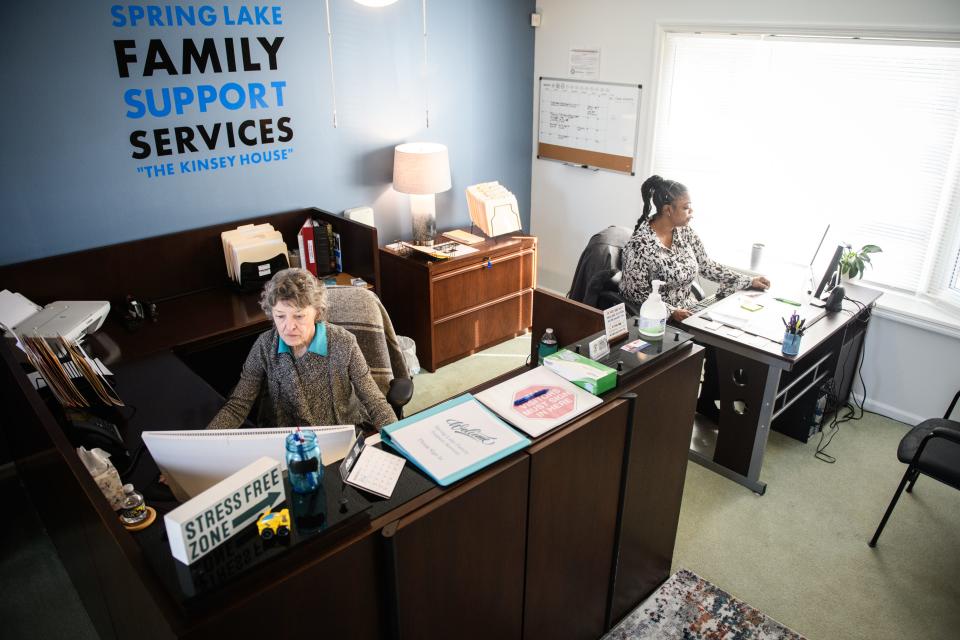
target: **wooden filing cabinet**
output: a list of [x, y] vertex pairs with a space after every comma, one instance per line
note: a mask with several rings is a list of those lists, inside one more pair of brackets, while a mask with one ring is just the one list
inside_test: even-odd
[[473, 246], [479, 251], [464, 256], [438, 261], [417, 254], [402, 255], [389, 248], [382, 248], [380, 257], [381, 297], [398, 334], [409, 336], [416, 342], [418, 358], [422, 367], [430, 371], [480, 350], [526, 332], [531, 325], [533, 290], [536, 286], [536, 238], [525, 236], [511, 236], [489, 240]]

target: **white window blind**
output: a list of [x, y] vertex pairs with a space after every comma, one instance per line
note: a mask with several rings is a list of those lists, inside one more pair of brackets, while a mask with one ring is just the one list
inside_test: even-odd
[[949, 44], [771, 36], [668, 33], [665, 41], [658, 92], [653, 165], [655, 173], [687, 185], [694, 208], [693, 224], [714, 259], [734, 265], [747, 265], [753, 242], [765, 242], [767, 254], [795, 263], [808, 263], [828, 222], [833, 236], [858, 248], [867, 243], [882, 246], [864, 280], [960, 303], [960, 206], [957, 177], [960, 172], [960, 46]]

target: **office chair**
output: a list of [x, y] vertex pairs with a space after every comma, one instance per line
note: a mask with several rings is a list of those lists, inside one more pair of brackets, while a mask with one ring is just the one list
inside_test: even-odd
[[348, 330], [355, 336], [373, 377], [399, 419], [403, 417], [403, 408], [412, 398], [414, 386], [407, 369], [392, 322], [387, 312], [376, 295], [367, 289], [353, 286], [336, 286], [327, 288], [329, 321]]
[[[626, 307], [627, 315], [638, 315], [639, 307], [623, 299], [619, 292], [619, 287], [622, 276], [621, 258], [622, 250], [632, 236], [632, 231], [623, 227], [611, 226], [591, 237], [578, 262], [571, 287], [566, 297], [602, 310], [612, 307], [622, 302]], [[692, 288], [694, 297], [700, 301], [705, 295], [698, 282], [694, 282]]]
[[621, 251], [632, 235], [630, 230], [624, 227], [610, 226], [590, 238], [578, 261], [571, 288], [566, 297], [602, 310], [616, 305], [624, 301], [618, 292], [621, 273]]
[[897, 456], [900, 461], [909, 465], [869, 545], [875, 547], [878, 539], [905, 487], [908, 493], [912, 493], [913, 488], [920, 474], [927, 475], [960, 491], [960, 422], [950, 419], [960, 397], [960, 390], [954, 397], [942, 419], [937, 418], [925, 420], [910, 430], [902, 439], [898, 447]]

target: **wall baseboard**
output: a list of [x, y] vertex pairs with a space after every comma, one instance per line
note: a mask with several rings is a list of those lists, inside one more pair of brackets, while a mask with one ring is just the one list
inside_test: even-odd
[[863, 401], [863, 405], [865, 410], [914, 426], [927, 418], [903, 411], [893, 406], [868, 398], [864, 402], [862, 396], [856, 395], [857, 402]]

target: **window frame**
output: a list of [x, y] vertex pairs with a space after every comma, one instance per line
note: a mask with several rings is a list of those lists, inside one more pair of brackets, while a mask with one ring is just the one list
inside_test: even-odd
[[[650, 133], [644, 161], [649, 173], [653, 173], [656, 160], [658, 127], [661, 117], [661, 92], [664, 85], [664, 61], [669, 34], [696, 34], [756, 38], [772, 38], [797, 41], [812, 40], [855, 40], [869, 43], [960, 48], [960, 34], [956, 32], [892, 28], [861, 29], [753, 24], [674, 22], [660, 21], [657, 25], [653, 59], [655, 80], [648, 95], [652, 108], [647, 109], [647, 129]], [[940, 252], [939, 258], [926, 270], [923, 290], [911, 291], [870, 280], [869, 269], [862, 282], [877, 288], [924, 300], [935, 305], [947, 304], [951, 307], [950, 314], [960, 323], [960, 167], [960, 126], [952, 150], [954, 160], [946, 178], [954, 193], [947, 200], [944, 213], [945, 220], [940, 220], [931, 236], [935, 235], [937, 229], [953, 236], [951, 250]]]

